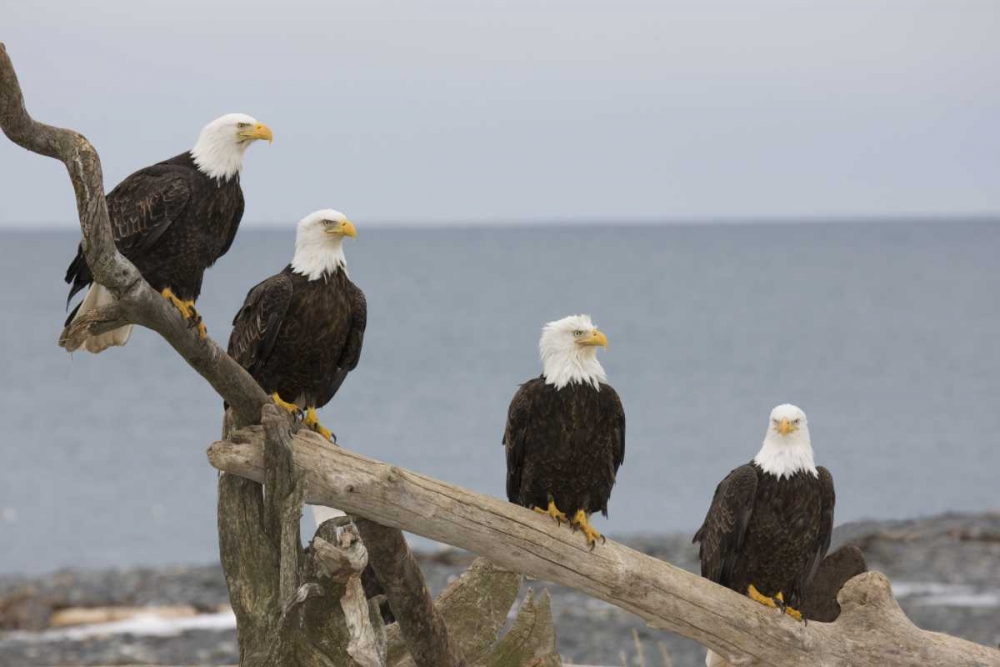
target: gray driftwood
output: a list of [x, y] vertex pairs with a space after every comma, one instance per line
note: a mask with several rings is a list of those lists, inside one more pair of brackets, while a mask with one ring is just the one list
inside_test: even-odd
[[303, 494], [302, 475], [292, 466], [290, 425], [285, 415], [272, 405], [263, 406], [264, 455], [267, 469], [265, 486], [230, 475], [222, 475], [219, 484], [219, 528], [220, 554], [237, 623], [241, 664], [250, 667], [380, 667], [384, 665], [385, 641], [381, 617], [376, 605], [369, 605], [361, 589], [360, 576], [368, 561], [368, 554], [355, 526], [348, 520], [324, 523], [308, 550], [302, 550], [299, 533]]
[[[696, 640], [737, 665], [869, 667], [908, 667], [925, 664], [943, 667], [1000, 666], [1000, 651], [946, 635], [920, 630], [905, 617], [892, 595], [888, 580], [881, 573], [869, 572], [851, 579], [838, 594], [841, 612], [836, 622], [804, 625], [733, 592], [683, 570], [610, 541], [590, 552], [581, 536], [527, 509], [387, 464], [329, 444], [314, 434], [301, 432], [293, 439], [295, 465], [304, 475], [306, 502], [325, 505], [481, 554], [501, 566], [581, 590], [642, 617], [649, 624]], [[258, 426], [241, 431], [242, 443], [219, 441], [208, 449], [209, 460], [217, 469], [254, 479], [263, 477], [262, 432]]]
[[[477, 558], [460, 578], [450, 584], [437, 598], [435, 605], [468, 661], [477, 661], [490, 649], [507, 620], [509, 611], [516, 599], [521, 583], [521, 575], [498, 567], [485, 558]], [[409, 655], [398, 623], [387, 627], [388, 647], [387, 667], [412, 667], [415, 663]]]
[[[460, 647], [450, 635], [445, 621], [427, 590], [423, 575], [401, 532], [397, 529], [388, 528], [362, 518], [356, 523], [365, 542], [372, 550], [371, 564], [384, 590], [390, 606], [408, 646], [413, 647], [409, 654], [417, 667], [466, 667], [467, 663]], [[422, 595], [411, 595], [412, 590], [422, 590]]]
[[[211, 339], [200, 339], [181, 319], [176, 310], [145, 282], [138, 270], [115, 247], [107, 209], [101, 164], [97, 151], [82, 134], [35, 121], [27, 111], [19, 81], [4, 44], [0, 43], [0, 128], [11, 141], [29, 151], [60, 160], [67, 169], [75, 193], [82, 235], [82, 246], [95, 280], [110, 290], [118, 300], [114, 305], [94, 311], [65, 328], [58, 343], [66, 348], [85, 333], [101, 333], [131, 322], [159, 333], [195, 371], [202, 375], [234, 410], [236, 425], [259, 423], [262, 408], [271, 401], [255, 381]], [[222, 555], [224, 564], [241, 563], [250, 569], [234, 573], [226, 570], [230, 583], [245, 583], [249, 572], [255, 572], [261, 580], [279, 578], [249, 591], [246, 586], [230, 589], [235, 605], [260, 612], [254, 605], [263, 599], [276, 604], [288, 603], [293, 583], [299, 580], [299, 557], [292, 548], [293, 539], [298, 548], [298, 528], [291, 525], [296, 498], [293, 481], [280, 475], [292, 467], [270, 468], [273, 477], [267, 480], [281, 490], [281, 505], [268, 502], [265, 517], [260, 484], [223, 476], [219, 484], [220, 543], [229, 545], [231, 553]], [[277, 638], [264, 648], [265, 637], [258, 632], [274, 628], [270, 621], [274, 614], [261, 614], [253, 620], [253, 614], [238, 614], [239, 622], [250, 624], [239, 630], [243, 640], [253, 645], [251, 653], [261, 657], [263, 649], [286, 648]], [[397, 584], [400, 592], [422, 601], [428, 596], [422, 581], [411, 577]], [[237, 534], [252, 539], [266, 535], [273, 544], [233, 544]], [[309, 601], [319, 596], [313, 587], [295, 609], [305, 606], [307, 615], [317, 603]], [[422, 646], [423, 635], [412, 635], [413, 651], [433, 655], [433, 651]], [[342, 611], [358, 608], [352, 601], [353, 589], [346, 588], [347, 601]], [[296, 649], [306, 652], [314, 650], [315, 643], [307, 645], [296, 638]], [[439, 655], [440, 664], [458, 664], [452, 655]], [[453, 642], [440, 642], [441, 630], [433, 646], [449, 648]], [[360, 644], [347, 647], [349, 652], [357, 648]], [[251, 523], [261, 524], [252, 529], [247, 528]]]

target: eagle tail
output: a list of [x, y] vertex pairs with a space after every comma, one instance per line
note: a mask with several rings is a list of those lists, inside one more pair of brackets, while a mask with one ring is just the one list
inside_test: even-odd
[[[67, 351], [73, 352], [82, 349], [92, 353], [99, 353], [113, 346], [124, 346], [130, 338], [133, 325], [128, 325], [100, 334], [86, 337], [74, 348]], [[82, 302], [71, 316], [71, 320], [67, 325], [81, 317], [92, 310], [109, 305], [114, 302], [114, 297], [106, 288], [99, 284], [93, 283]]]

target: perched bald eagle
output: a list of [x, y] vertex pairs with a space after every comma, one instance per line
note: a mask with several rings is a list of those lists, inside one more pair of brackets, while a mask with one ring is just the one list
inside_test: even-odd
[[[244, 200], [239, 180], [244, 152], [256, 139], [272, 140], [272, 130], [246, 114], [228, 114], [213, 121], [203, 128], [194, 147], [189, 151], [131, 174], [110, 192], [106, 198], [115, 243], [120, 252], [132, 262], [150, 285], [170, 301], [203, 337], [206, 330], [193, 305], [200, 294], [204, 272], [228, 251], [237, 232], [244, 210]], [[71, 285], [67, 306], [74, 295], [91, 284], [84, 300], [70, 313], [65, 326], [92, 310], [113, 303], [114, 297], [105, 287], [94, 283], [81, 246], [64, 279]], [[130, 325], [102, 334], [88, 337], [69, 352], [81, 348], [98, 354], [111, 346], [126, 345], [132, 329]]]
[[504, 436], [507, 464], [507, 494], [510, 501], [551, 516], [558, 522], [567, 521], [573, 528], [582, 530], [591, 549], [602, 536], [589, 525], [589, 515], [599, 511], [607, 517], [607, 507], [618, 469], [624, 460], [625, 442], [625, 417], [622, 404], [615, 390], [608, 384], [604, 370], [596, 356], [597, 346], [607, 347], [607, 337], [593, 325], [589, 316], [578, 315], [545, 324], [539, 345], [543, 369], [542, 375], [521, 385], [511, 402]]
[[797, 619], [802, 619], [797, 607], [829, 547], [833, 527], [835, 496], [832, 477], [827, 469], [815, 466], [806, 416], [799, 407], [785, 404], [772, 410], [763, 446], [752, 461], [733, 470], [718, 486], [703, 524], [694, 537], [700, 544], [701, 575], [768, 606], [778, 608]]
[[319, 423], [315, 408], [325, 406], [337, 392], [347, 375], [359, 363], [367, 317], [365, 294], [348, 278], [342, 242], [345, 236], [356, 238], [356, 227], [340, 212], [328, 209], [314, 212], [299, 221], [293, 259], [285, 269], [252, 288], [234, 319], [228, 349], [229, 354], [253, 376], [279, 407], [294, 413], [305, 409], [305, 424], [332, 441], [332, 433]]

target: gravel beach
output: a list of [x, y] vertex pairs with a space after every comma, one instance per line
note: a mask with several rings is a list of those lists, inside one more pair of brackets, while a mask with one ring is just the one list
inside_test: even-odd
[[[220, 665], [237, 663], [237, 645], [222, 570], [217, 566], [91, 571], [62, 571], [42, 578], [0, 577], [0, 665], [18, 666], [158, 664], [187, 665]], [[863, 549], [869, 568], [887, 573], [903, 610], [919, 626], [994, 646], [1000, 644], [1000, 513], [972, 515], [948, 515], [909, 521], [852, 523], [836, 528], [832, 550], [844, 544], [856, 544]], [[647, 667], [661, 666], [660, 643], [667, 647], [675, 667], [703, 665], [704, 649], [689, 640], [647, 628], [641, 620], [619, 609], [566, 588], [539, 581], [528, 581], [521, 590], [547, 588], [552, 594], [559, 649], [565, 660], [576, 664], [621, 665], [623, 654], [631, 665], [639, 664], [631, 629], [639, 631]], [[192, 608], [184, 618], [169, 622], [148, 620], [48, 629], [53, 611], [74, 607], [141, 607], [146, 606]], [[625, 540], [632, 547], [694, 572], [698, 553], [686, 535], [640, 537]], [[420, 556], [431, 589], [439, 591], [472, 561], [465, 552], [444, 551]]]

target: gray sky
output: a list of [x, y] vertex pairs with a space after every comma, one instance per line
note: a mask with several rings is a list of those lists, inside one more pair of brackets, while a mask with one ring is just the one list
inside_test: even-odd
[[[362, 225], [372, 222], [458, 222], [584, 218], [601, 219], [970, 214], [1000, 214], [1000, 2], [952, 0], [734, 1], [537, 0], [533, 2], [366, 0], [272, 5], [197, 0], [83, 2], [0, 0], [0, 33], [18, 69], [30, 109], [38, 119], [79, 129], [100, 149], [109, 188], [133, 170], [189, 149], [203, 124], [226, 111], [248, 112], [274, 128], [275, 143], [251, 147], [244, 170], [248, 222], [288, 223], [317, 208], [338, 207]], [[0, 226], [45, 222], [76, 226], [72, 193], [61, 164], [23, 152], [0, 138]]]

